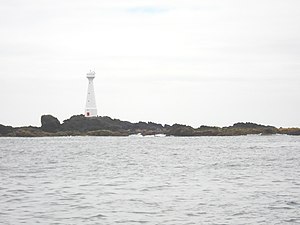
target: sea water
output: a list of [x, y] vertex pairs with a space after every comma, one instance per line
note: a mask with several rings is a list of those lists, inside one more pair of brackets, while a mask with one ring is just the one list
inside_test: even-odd
[[270, 136], [254, 136], [224, 137], [57, 137], [33, 138], [0, 138], [0, 224], [168, 224], [300, 224], [300, 137], [280, 135]]

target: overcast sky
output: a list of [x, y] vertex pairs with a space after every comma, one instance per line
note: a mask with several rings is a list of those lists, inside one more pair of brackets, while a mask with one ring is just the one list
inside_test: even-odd
[[253, 122], [285, 127], [300, 126], [300, 0], [187, 0], [183, 1], [173, 0], [32, 0], [0, 0], [0, 124], [17, 126], [30, 125], [40, 126], [40, 115], [51, 114], [57, 117], [61, 122], [71, 116], [84, 113], [87, 90], [87, 82], [86, 73], [91, 69], [97, 73], [94, 83], [99, 114], [133, 122], [150, 121], [166, 124], [181, 123], [197, 127], [205, 125], [227, 126], [237, 122]]

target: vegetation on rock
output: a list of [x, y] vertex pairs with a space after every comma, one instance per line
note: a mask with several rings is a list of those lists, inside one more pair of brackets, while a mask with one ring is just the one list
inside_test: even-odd
[[171, 125], [164, 125], [151, 122], [143, 122], [133, 123], [126, 121], [122, 121], [118, 119], [113, 119], [107, 116], [101, 117], [92, 117], [88, 118], [83, 115], [76, 115], [66, 120], [61, 124], [57, 118], [50, 115], [43, 115], [41, 118], [41, 127], [20, 127], [16, 128], [9, 126], [0, 125], [0, 136], [17, 137], [31, 137], [54, 136], [127, 136], [133, 134], [152, 135], [161, 134], [165, 134], [168, 136], [232, 136], [254, 134], [268, 135], [275, 134], [300, 135], [300, 128], [277, 128], [273, 126], [267, 126], [248, 122], [244, 123], [240, 122], [228, 127], [219, 127], [205, 126], [203, 125], [198, 128], [194, 128], [190, 126], [178, 124]]
[[300, 128], [279, 128], [279, 132], [280, 134], [295, 135], [300, 135]]

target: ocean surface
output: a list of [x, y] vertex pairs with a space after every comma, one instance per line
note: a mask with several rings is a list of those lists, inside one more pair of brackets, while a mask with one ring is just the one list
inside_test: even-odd
[[268, 136], [253, 136], [234, 137], [50, 137], [42, 138], [0, 138], [0, 224], [155, 224], [252, 224], [300, 224], [300, 137], [280, 135]]

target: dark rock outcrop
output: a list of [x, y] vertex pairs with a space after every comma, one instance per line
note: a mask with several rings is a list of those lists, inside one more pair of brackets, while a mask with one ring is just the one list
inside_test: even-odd
[[56, 132], [60, 130], [60, 127], [61, 125], [59, 121], [56, 117], [54, 117], [51, 115], [43, 115], [41, 118], [41, 124], [42, 124], [41, 128], [43, 131], [50, 132]]
[[113, 119], [107, 116], [101, 117], [90, 117], [88, 118], [83, 115], [77, 115], [72, 117], [69, 119], [65, 120], [61, 126], [61, 131], [77, 131], [84, 132], [104, 130], [108, 131], [119, 132], [123, 134], [144, 133], [161, 133], [165, 131], [164, 127], [160, 124], [150, 122], [146, 123], [146, 122], [131, 123], [127, 121], [122, 121], [118, 119]]
[[176, 136], [194, 136], [195, 130], [190, 126], [183, 125], [179, 124], [175, 124], [173, 125], [168, 129], [167, 134], [167, 135]]
[[1, 136], [5, 136], [12, 132], [13, 131], [13, 127], [9, 126], [5, 126], [1, 124], [0, 125], [0, 134]]
[[5, 126], [0, 124], [0, 136], [17, 137], [31, 137], [54, 136], [83, 136], [87, 135], [92, 136], [127, 136], [133, 134], [152, 135], [161, 134], [165, 134], [168, 136], [233, 136], [253, 134], [268, 135], [277, 134], [300, 135], [300, 128], [278, 128], [271, 126], [267, 126], [248, 122], [244, 123], [240, 122], [228, 127], [202, 126], [196, 129], [190, 126], [180, 124], [168, 125], [163, 125], [151, 122], [143, 122], [133, 123], [111, 118], [106, 116], [92, 117], [88, 118], [83, 115], [76, 115], [66, 120], [61, 124], [58, 119], [50, 115], [43, 115], [41, 118], [41, 127], [34, 127], [30, 126], [26, 127], [19, 127], [15, 128], [10, 126]]

